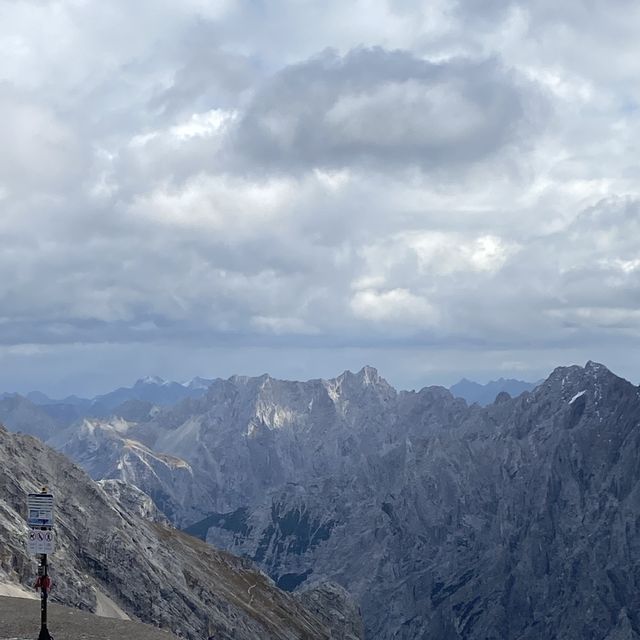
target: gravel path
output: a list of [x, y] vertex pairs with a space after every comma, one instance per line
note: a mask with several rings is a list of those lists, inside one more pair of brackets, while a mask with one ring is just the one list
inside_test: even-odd
[[[50, 604], [48, 629], [55, 640], [178, 640], [174, 635], [149, 626], [138, 623], [97, 617], [88, 613], [54, 604]], [[16, 598], [0, 597], [0, 640], [36, 640], [40, 625], [40, 601]]]

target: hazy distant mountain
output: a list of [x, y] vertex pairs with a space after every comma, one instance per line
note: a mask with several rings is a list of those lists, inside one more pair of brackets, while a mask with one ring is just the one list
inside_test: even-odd
[[[11, 393], [0, 394], [0, 401], [15, 398], [8, 401], [8, 405], [18, 405], [16, 398], [21, 398], [22, 407], [21, 411], [25, 416], [27, 411], [33, 415], [32, 420], [25, 420], [15, 414], [16, 408], [0, 407], [0, 417], [10, 429], [22, 431], [43, 437], [47, 439], [56, 428], [69, 425], [84, 418], [104, 418], [115, 415], [128, 419], [137, 420], [148, 419], [153, 411], [153, 407], [165, 407], [173, 405], [185, 399], [202, 397], [213, 380], [197, 377], [184, 384], [166, 381], [155, 376], [139, 379], [132, 387], [121, 387], [113, 391], [90, 398], [83, 398], [73, 395], [60, 399], [53, 399], [39, 391], [33, 391], [23, 396]], [[48, 416], [49, 420], [44, 420], [43, 415]], [[43, 422], [48, 422], [48, 426], [44, 427]]]
[[200, 377], [195, 377], [182, 385], [188, 388], [188, 389], [206, 391], [213, 382], [213, 379], [207, 379]]
[[150, 420], [158, 406], [149, 401], [136, 398], [131, 399], [127, 400], [120, 405], [113, 409], [112, 413], [116, 416], [120, 417], [128, 421], [140, 422]]
[[34, 404], [38, 405], [51, 403], [52, 401], [47, 395], [41, 392], [37, 391], [34, 391], [27, 393], [25, 397]]
[[54, 399], [39, 391], [31, 391], [24, 396], [36, 405], [50, 405], [54, 404], [84, 407], [88, 406], [92, 403], [91, 399], [79, 397], [75, 395], [71, 395], [61, 399]]
[[59, 426], [58, 422], [45, 411], [26, 398], [18, 394], [7, 394], [0, 395], [0, 424], [4, 424], [12, 430], [36, 436], [43, 440], [50, 438], [56, 431]]
[[453, 396], [465, 399], [470, 404], [476, 403], [482, 406], [488, 405], [494, 402], [499, 393], [507, 392], [511, 397], [517, 397], [523, 392], [533, 390], [540, 382], [532, 383], [514, 379], [499, 378], [498, 380], [491, 381], [483, 385], [464, 378], [449, 388]]
[[92, 400], [92, 406], [100, 408], [104, 411], [110, 411], [130, 400], [137, 400], [146, 401], [156, 405], [167, 406], [189, 397], [196, 397], [205, 391], [201, 389], [193, 389], [179, 383], [165, 381], [157, 377], [149, 377], [138, 380], [132, 387], [121, 387], [109, 393], [97, 396]]
[[343, 585], [358, 599], [366, 621], [368, 637], [378, 640], [416, 640], [426, 637], [466, 640], [562, 638], [566, 640], [639, 638], [640, 573], [633, 568], [640, 553], [637, 518], [640, 511], [640, 466], [636, 463], [640, 442], [640, 391], [602, 366], [591, 362], [584, 367], [559, 368], [533, 391], [512, 399], [505, 393], [487, 408], [467, 404], [439, 386], [415, 392], [397, 392], [370, 367], [332, 379], [290, 383], [266, 376], [215, 381], [204, 396], [163, 409], [146, 422], [128, 423], [125, 429], [103, 424], [73, 441], [87, 466], [107, 463], [109, 474], [125, 473], [140, 489], [166, 497], [175, 522], [184, 522], [204, 505], [212, 510], [188, 531], [258, 562], [283, 588], [294, 589], [328, 578]]

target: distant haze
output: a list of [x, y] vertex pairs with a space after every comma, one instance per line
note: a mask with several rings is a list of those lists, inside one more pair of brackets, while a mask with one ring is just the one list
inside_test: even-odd
[[228, 2], [224, 0], [112, 1], [23, 0], [0, 5], [0, 390], [41, 390], [51, 395], [95, 395], [149, 374], [175, 380], [268, 372], [280, 378], [309, 379], [373, 364], [398, 388], [450, 385], [464, 377], [483, 382], [501, 377], [538, 381], [556, 366], [598, 360], [632, 381], [640, 379], [640, 189], [637, 178], [637, 141], [640, 137], [640, 4], [629, 0], [473, 2], [466, 0]]

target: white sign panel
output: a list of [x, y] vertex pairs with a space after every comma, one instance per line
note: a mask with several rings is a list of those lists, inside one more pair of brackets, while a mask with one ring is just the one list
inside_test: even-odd
[[41, 494], [29, 494], [27, 501], [27, 524], [31, 527], [53, 527], [54, 523], [54, 504], [53, 495], [40, 493]]
[[55, 540], [53, 530], [41, 530], [31, 529], [28, 534], [27, 545], [28, 552], [33, 555], [42, 554], [52, 554], [55, 549]]

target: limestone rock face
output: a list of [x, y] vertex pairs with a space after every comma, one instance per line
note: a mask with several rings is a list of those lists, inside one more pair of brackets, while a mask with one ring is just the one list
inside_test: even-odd
[[120, 418], [111, 418], [107, 420], [85, 419], [55, 434], [48, 443], [83, 466], [95, 480], [108, 479], [120, 480], [143, 489], [165, 515], [177, 524], [198, 519], [215, 508], [215, 502], [211, 500], [204, 484], [195, 477], [193, 468], [185, 461], [175, 456], [155, 452], [130, 436], [131, 430], [137, 424]]
[[98, 483], [105, 493], [111, 497], [128, 512], [135, 514], [144, 519], [154, 522], [166, 525], [171, 525], [166, 515], [158, 509], [151, 497], [133, 485], [120, 480], [101, 480]]
[[[154, 454], [177, 456], [191, 467], [190, 481], [207, 495], [175, 506], [170, 518], [182, 526], [206, 503], [207, 517], [192, 519], [187, 531], [254, 561], [283, 588], [295, 591], [328, 579], [347, 589], [361, 606], [368, 639], [525, 640], [560, 637], [564, 640], [639, 639], [640, 635], [640, 396], [638, 388], [591, 361], [584, 367], [559, 368], [533, 391], [512, 399], [504, 393], [489, 407], [470, 406], [438, 386], [415, 392], [396, 392], [371, 367], [335, 378], [301, 383], [274, 380], [268, 376], [213, 381], [206, 395], [157, 412], [150, 421], [133, 423], [125, 436]], [[150, 495], [154, 494], [141, 467], [126, 478]], [[117, 469], [123, 456], [115, 455], [110, 468]]]
[[332, 631], [332, 637], [336, 640], [357, 640], [364, 637], [364, 630], [360, 613], [349, 593], [338, 584], [325, 582], [313, 587], [308, 587], [297, 593], [302, 604], [310, 611], [320, 618]]
[[56, 527], [57, 549], [50, 559], [54, 589], [51, 595], [54, 601], [92, 611], [97, 609], [97, 594], [103, 594], [132, 618], [171, 630], [181, 637], [200, 640], [212, 632], [229, 635], [235, 639], [328, 640], [336, 636], [321, 618], [305, 608], [296, 597], [281, 591], [249, 562], [219, 551], [192, 537], [144, 517], [157, 514], [140, 493], [117, 484], [105, 483], [106, 490], [64, 457], [30, 436], [10, 434], [0, 427], [0, 583], [21, 584], [28, 588], [35, 579], [36, 561], [26, 553], [26, 493], [38, 491], [45, 483], [56, 497]]

